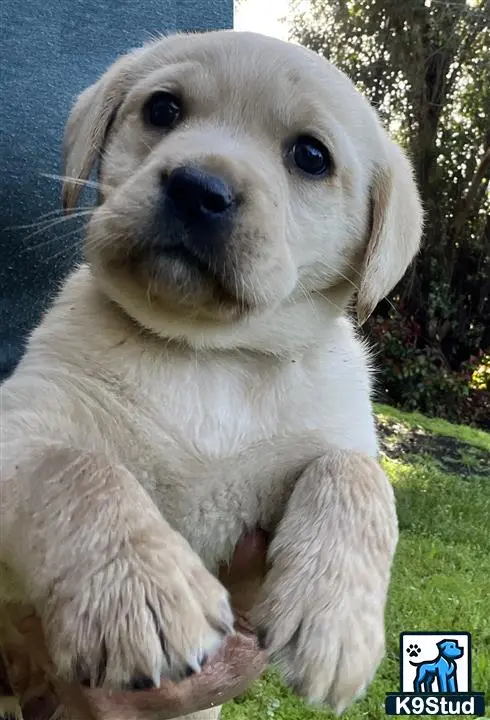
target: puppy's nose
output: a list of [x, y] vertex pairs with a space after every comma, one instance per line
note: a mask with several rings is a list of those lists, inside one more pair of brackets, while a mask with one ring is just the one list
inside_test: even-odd
[[227, 217], [235, 204], [235, 198], [232, 188], [222, 179], [197, 168], [187, 167], [178, 167], [171, 172], [166, 182], [166, 201], [170, 205], [169, 210], [181, 221], [186, 224], [207, 224]]

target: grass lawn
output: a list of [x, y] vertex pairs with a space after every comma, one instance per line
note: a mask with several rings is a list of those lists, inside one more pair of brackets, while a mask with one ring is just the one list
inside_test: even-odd
[[[345, 714], [346, 720], [387, 718], [384, 712], [385, 693], [399, 690], [399, 632], [412, 630], [471, 631], [473, 644], [472, 673], [473, 691], [486, 692], [487, 715], [490, 719], [490, 434], [378, 405], [377, 412], [383, 452], [382, 462], [395, 487], [400, 527], [400, 539], [394, 569], [387, 613], [387, 655], [366, 697]], [[329, 712], [310, 709], [288, 691], [273, 673], [255, 683], [246, 695], [225, 705], [222, 720], [324, 720], [335, 717]]]

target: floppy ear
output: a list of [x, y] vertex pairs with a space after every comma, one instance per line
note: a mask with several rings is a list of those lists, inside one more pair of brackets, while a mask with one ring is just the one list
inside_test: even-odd
[[360, 286], [357, 299], [357, 314], [360, 325], [366, 321], [380, 300], [390, 292], [402, 277], [419, 248], [421, 238], [423, 221], [423, 212], [419, 194], [413, 176], [413, 170], [411, 164], [400, 148], [390, 140], [387, 140], [387, 152], [383, 165], [376, 170], [372, 190], [372, 228], [362, 268]]
[[109, 127], [118, 109], [134, 80], [129, 68], [134, 67], [135, 56], [140, 54], [143, 49], [138, 49], [118, 59], [97, 82], [85, 90], [77, 99], [67, 121], [64, 138], [64, 168], [63, 173], [66, 178], [62, 191], [63, 209], [68, 213], [75, 207], [83, 186], [83, 180], [87, 179], [103, 148]]

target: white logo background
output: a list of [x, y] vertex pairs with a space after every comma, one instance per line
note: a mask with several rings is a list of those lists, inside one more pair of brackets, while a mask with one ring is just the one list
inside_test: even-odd
[[[428, 634], [414, 634], [404, 634], [401, 640], [401, 668], [402, 692], [414, 692], [414, 682], [417, 668], [411, 665], [410, 661], [417, 663], [435, 660], [440, 653], [436, 643], [442, 640], [454, 640], [464, 651], [462, 657], [455, 660], [457, 668], [457, 685], [459, 693], [469, 692], [469, 657], [470, 653], [468, 633]], [[407, 651], [410, 645], [417, 646], [422, 650], [416, 657], [410, 657]], [[433, 686], [433, 691], [440, 692], [436, 679]]]

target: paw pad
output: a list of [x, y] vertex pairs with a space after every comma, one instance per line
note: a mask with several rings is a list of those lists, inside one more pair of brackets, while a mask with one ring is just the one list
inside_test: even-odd
[[416, 644], [410, 644], [406, 649], [407, 654], [408, 653], [409, 657], [418, 657], [418, 656], [421, 652], [421, 648]]

